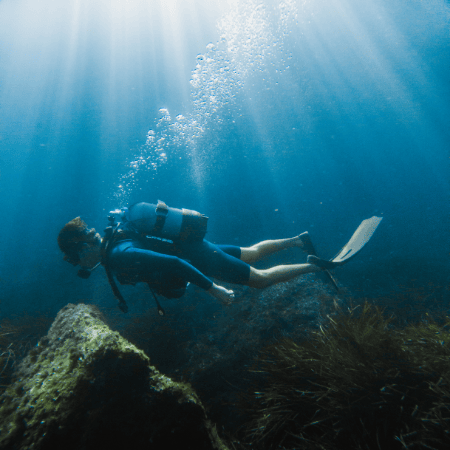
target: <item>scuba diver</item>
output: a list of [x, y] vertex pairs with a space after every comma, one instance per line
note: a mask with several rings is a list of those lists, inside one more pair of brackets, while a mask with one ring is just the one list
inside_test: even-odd
[[[307, 231], [292, 238], [262, 241], [250, 247], [242, 247], [227, 245], [215, 245], [205, 239], [208, 217], [193, 210], [171, 208], [161, 201], [155, 204], [141, 202], [120, 210], [111, 211], [109, 218], [110, 224], [103, 237], [78, 217], [67, 223], [58, 234], [58, 245], [65, 255], [63, 259], [75, 266], [80, 265], [78, 276], [88, 278], [91, 272], [101, 264], [105, 269], [114, 294], [118, 300], [120, 309], [125, 312], [128, 308], [115, 282], [114, 277], [123, 285], [134, 285], [139, 282], [147, 283], [155, 297], [160, 315], [164, 314], [154, 293], [169, 298], [178, 298], [183, 295], [189, 282], [195, 284], [223, 303], [230, 304], [234, 298], [234, 292], [216, 283], [210, 279], [262, 289], [272, 285], [292, 279], [303, 274], [323, 271], [337, 289], [335, 282], [328, 270], [343, 264], [356, 254], [370, 238], [381, 220], [378, 216], [363, 221], [348, 243], [333, 260], [327, 261], [317, 257]], [[291, 247], [297, 247], [309, 254], [307, 263], [275, 266], [267, 269], [255, 269], [251, 264], [267, 256]]]

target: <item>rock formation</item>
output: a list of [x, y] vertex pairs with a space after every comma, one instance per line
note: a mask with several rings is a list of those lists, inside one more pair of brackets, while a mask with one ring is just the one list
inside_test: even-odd
[[100, 312], [94, 307], [81, 304], [77, 305], [69, 304], [60, 311], [48, 333], [18, 366], [15, 380], [0, 397], [0, 449], [61, 449], [70, 450], [130, 448], [137, 449], [227, 449], [208, 420], [204, 409], [196, 394], [188, 384], [174, 382], [150, 365], [150, 360], [144, 353], [108, 327], [103, 321]]

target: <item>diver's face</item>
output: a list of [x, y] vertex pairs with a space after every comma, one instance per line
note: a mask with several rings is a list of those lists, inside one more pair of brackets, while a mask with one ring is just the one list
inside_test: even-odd
[[101, 242], [101, 237], [99, 233], [95, 233], [95, 239], [91, 242], [85, 242], [79, 254], [80, 259], [78, 263], [81, 267], [90, 268], [97, 264], [99, 260], [99, 254]]

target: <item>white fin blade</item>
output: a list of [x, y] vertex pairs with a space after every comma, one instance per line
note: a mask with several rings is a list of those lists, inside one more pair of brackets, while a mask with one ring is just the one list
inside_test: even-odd
[[374, 216], [361, 222], [359, 226], [352, 236], [348, 243], [344, 246], [338, 254], [332, 261], [338, 263], [344, 262], [353, 256], [360, 251], [363, 247], [371, 238], [382, 219], [382, 217]]

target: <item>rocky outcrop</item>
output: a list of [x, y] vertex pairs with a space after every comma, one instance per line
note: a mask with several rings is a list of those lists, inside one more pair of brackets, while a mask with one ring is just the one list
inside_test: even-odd
[[204, 409], [195, 393], [189, 385], [175, 382], [160, 373], [151, 365], [148, 357], [140, 350], [113, 331], [102, 320], [101, 313], [93, 306], [69, 304], [59, 312], [48, 333], [19, 365], [15, 382], [9, 386], [0, 398], [0, 449], [44, 449], [63, 448], [67, 450], [131, 448], [136, 449], [159, 449], [178, 448], [199, 450], [204, 449], [227, 449], [207, 419]]

